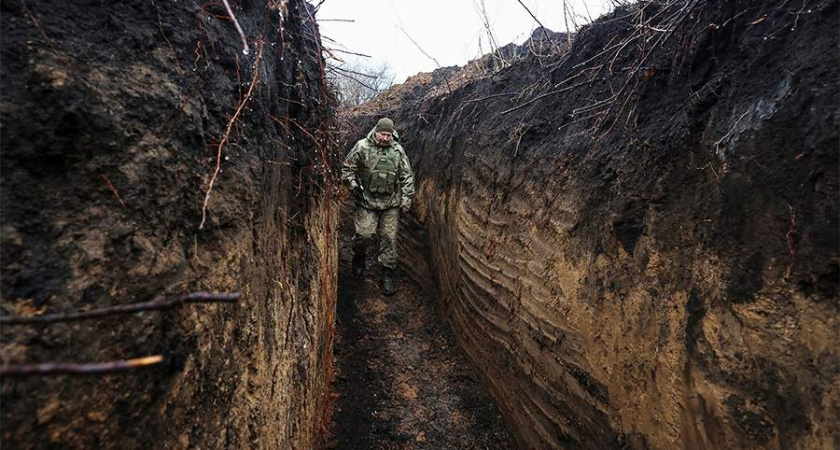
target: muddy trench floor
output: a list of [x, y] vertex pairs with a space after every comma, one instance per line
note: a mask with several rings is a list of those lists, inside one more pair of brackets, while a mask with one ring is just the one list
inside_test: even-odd
[[416, 283], [402, 273], [398, 275], [398, 292], [389, 298], [380, 293], [378, 265], [369, 260], [363, 279], [353, 280], [350, 268], [351, 251], [349, 233], [344, 232], [341, 239], [339, 278], [339, 297], [335, 349], [336, 373], [332, 391], [337, 396], [327, 447], [345, 449], [514, 449], [516, 445], [501, 416], [498, 408], [456, 343], [451, 330], [438, 311], [436, 300], [422, 291]]

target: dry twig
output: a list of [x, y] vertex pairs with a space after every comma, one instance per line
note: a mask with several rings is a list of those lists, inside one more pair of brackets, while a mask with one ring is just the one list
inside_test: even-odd
[[225, 144], [229, 138], [233, 126], [247, 103], [251, 97], [259, 78], [259, 67], [262, 56], [263, 46], [260, 44], [254, 64], [254, 74], [245, 98], [241, 100], [234, 114], [228, 122], [225, 133], [217, 148], [216, 166], [208, 187], [203, 204], [202, 211], [202, 218], [199, 229], [203, 229], [207, 216], [207, 209], [211, 193], [215, 182], [221, 170], [222, 152]]
[[502, 93], [484, 96], [463, 101], [462, 104], [467, 104], [475, 102], [479, 102], [490, 99], [494, 98], [503, 97], [507, 97], [517, 95], [516, 91], [511, 93]]
[[152, 301], [121, 305], [91, 310], [66, 313], [57, 313], [26, 317], [0, 316], [0, 325], [35, 325], [77, 321], [93, 319], [122, 314], [131, 314], [145, 311], [158, 310], [166, 310], [183, 306], [190, 303], [236, 303], [240, 297], [240, 293], [213, 293], [200, 292], [183, 295], [169, 300], [164, 300], [160, 297]]
[[12, 376], [49, 375], [69, 374], [74, 375], [95, 375], [129, 370], [154, 365], [161, 363], [164, 359], [162, 355], [155, 355], [139, 358], [126, 360], [101, 363], [82, 364], [74, 363], [55, 363], [33, 364], [7, 364], [0, 366], [0, 375], [5, 377]]
[[571, 45], [571, 31], [569, 28], [569, 21], [568, 23], [569, 16], [567, 2], [568, 1], [564, 0], [562, 2], [563, 9], [564, 23], [566, 30], [569, 45], [570, 43]]
[[[473, 5], [482, 21], [488, 36], [488, 41], [489, 42], [492, 57], [500, 62], [501, 67], [504, 67], [510, 64], [510, 61], [506, 60], [499, 50], [499, 46], [495, 38], [487, 11], [486, 10], [486, 6], [484, 0], [477, 1], [473, 0]], [[479, 40], [479, 46], [481, 43], [479, 38]]]
[[[516, 0], [536, 22], [540, 26], [545, 37], [549, 44], [553, 46], [557, 50], [558, 50], [556, 45], [548, 34], [547, 29], [541, 22], [532, 12], [521, 0]], [[571, 32], [566, 25], [566, 30], [568, 41], [571, 44]], [[565, 9], [565, 0], [564, 1], [564, 11]]]
[[[424, 55], [430, 59], [436, 64], [439, 69], [443, 68], [438, 61], [438, 60], [433, 57], [426, 52], [407, 32], [402, 26], [398, 26], [400, 29], [406, 36]], [[449, 82], [448, 76], [444, 76], [444, 80], [446, 84], [448, 92], [451, 96], [452, 91]]]
[[371, 58], [372, 56], [365, 54], [342, 49], [332, 48], [326, 49], [324, 50], [328, 50], [332, 52], [336, 52], [348, 54], [362, 57], [367, 58]]
[[223, 3], [230, 18], [234, 24], [237, 31], [242, 41], [243, 47], [242, 54], [248, 55], [250, 52], [247, 40], [243, 30], [240, 25], [228, 1], [229, 0], [222, 0]]
[[[370, 84], [366, 83], [360, 79], [350, 74], [357, 72], [350, 71], [342, 68], [338, 66], [331, 66], [327, 68], [327, 71], [334, 74], [337, 72], [341, 72], [339, 75], [344, 77], [357, 83], [361, 86], [367, 89], [372, 92], [376, 92], [379, 90]], [[359, 74], [367, 77], [374, 78], [372, 76], [365, 74]]]
[[501, 112], [500, 115], [505, 115], [512, 112], [534, 103], [544, 98], [564, 92], [571, 90], [589, 83], [589, 81], [585, 81], [580, 83], [560, 89], [549, 92], [536, 97], [526, 102]]
[[162, 18], [160, 12], [157, 8], [153, 0], [152, 4], [155, 8], [156, 13], [157, 13], [159, 29], [161, 34], [168, 46], [173, 55], [173, 60], [174, 58], [176, 68], [179, 74], [183, 74], [184, 70], [180, 64], [177, 53], [174, 47], [168, 38], [164, 29]]
[[45, 42], [49, 47], [54, 49], [53, 42], [48, 36], [43, 26], [36, 16], [32, 13], [28, 6], [26, 2], [23, 2], [23, 8], [24, 12], [28, 15], [30, 19], [36, 27], [45, 41]]
[[104, 174], [100, 174], [100, 176], [106, 184], [106, 185], [111, 191], [122, 206], [126, 206], [126, 204], [121, 197], [109, 178], [103, 173]]

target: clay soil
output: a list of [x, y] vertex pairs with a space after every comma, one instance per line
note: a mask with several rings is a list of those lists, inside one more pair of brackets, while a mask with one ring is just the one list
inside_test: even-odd
[[355, 280], [350, 271], [352, 225], [345, 220], [340, 241], [339, 290], [337, 336], [335, 347], [336, 375], [333, 387], [335, 406], [328, 448], [357, 449], [514, 449], [515, 443], [490, 395], [484, 390], [455, 341], [452, 331], [437, 310], [437, 302], [408, 277], [401, 274], [398, 279], [398, 292], [390, 297], [383, 296], [379, 290], [378, 267], [370, 256], [364, 279]]
[[[168, 1], [74, 2], [4, 0], [0, 5], [0, 135], [0, 314], [10, 316], [64, 313], [138, 303], [189, 292], [240, 292], [237, 305], [205, 305], [46, 326], [0, 326], [1, 364], [98, 363], [161, 355], [163, 363], [130, 372], [97, 376], [0, 377], [0, 437], [3, 449], [243, 449], [312, 448], [323, 413], [335, 295], [335, 232], [330, 189], [310, 159], [318, 151], [309, 136], [322, 136], [334, 114], [319, 99], [328, 94], [320, 79], [319, 36], [306, 2], [296, 0], [233, 2], [239, 22], [253, 45], [248, 55], [243, 54], [238, 35], [222, 4]], [[202, 207], [219, 155], [221, 166], [207, 204], [207, 221], [202, 229]]]
[[[417, 77], [353, 111], [355, 129], [367, 129], [383, 114], [394, 119], [414, 169], [417, 194], [414, 203], [427, 238], [442, 303], [460, 342], [526, 448], [647, 449], [797, 449], [840, 448], [838, 413], [840, 310], [838, 251], [838, 72], [836, 34], [840, 5], [836, 0], [803, 2], [741, 0], [729, 2], [643, 2], [619, 9], [579, 32], [567, 54], [540, 59], [528, 56], [487, 77], [469, 81], [452, 90], [430, 87], [436, 76]], [[665, 16], [697, 5], [664, 46], [643, 51], [630, 44], [615, 53], [608, 48], [632, 37], [638, 28], [629, 18]], [[634, 86], [636, 96], [595, 113], [601, 101]], [[646, 69], [630, 84], [628, 76], [642, 61]], [[602, 123], [606, 113], [621, 116]], [[677, 10], [657, 10], [669, 3]]]

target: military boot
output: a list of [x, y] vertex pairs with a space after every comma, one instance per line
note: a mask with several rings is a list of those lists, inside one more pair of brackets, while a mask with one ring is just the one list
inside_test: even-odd
[[361, 278], [363, 276], [365, 268], [365, 253], [355, 254], [352, 259], [352, 271], [353, 275], [357, 278]]
[[387, 296], [393, 295], [396, 291], [396, 284], [394, 278], [394, 269], [385, 267], [383, 267], [382, 272], [382, 286], [382, 293]]

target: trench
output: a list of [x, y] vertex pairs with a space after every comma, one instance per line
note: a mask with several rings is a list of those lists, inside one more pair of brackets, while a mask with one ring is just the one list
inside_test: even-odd
[[[458, 345], [433, 290], [424, 289], [412, 275], [421, 273], [402, 270], [398, 278], [398, 292], [388, 297], [381, 295], [375, 258], [369, 257], [365, 275], [357, 280], [350, 271], [352, 214], [345, 209], [339, 241], [340, 260], [338, 277], [337, 334], [334, 348], [336, 371], [331, 391], [335, 402], [330, 434], [325, 447], [345, 449], [516, 449], [514, 438], [507, 427], [493, 398], [485, 389], [480, 378]], [[408, 259], [421, 261], [427, 252], [425, 235], [414, 219], [403, 217], [400, 250], [418, 255]]]
[[[505, 66], [492, 57], [414, 77], [343, 117], [329, 104], [321, 43], [311, 5], [301, 0], [236, 2], [236, 15], [256, 47], [246, 55], [221, 3], [122, 1], [104, 14], [100, 2], [2, 2], [0, 205], [0, 314], [19, 318], [100, 310], [195, 292], [236, 292], [237, 304], [195, 305], [84, 321], [0, 328], [3, 369], [41, 363], [71, 363], [76, 367], [151, 358], [156, 364], [92, 376], [4, 376], [0, 382], [0, 437], [8, 448], [230, 449], [249, 448], [607, 449], [840, 448], [840, 352], [839, 192], [840, 182], [836, 28], [840, 7], [836, 0], [647, 1], [624, 6], [569, 39], [539, 44], [547, 32], [536, 33], [522, 46], [505, 46]], [[418, 178], [414, 210], [401, 222], [399, 294], [381, 297], [372, 261], [363, 280], [348, 277], [349, 223], [335, 172], [347, 146], [384, 114], [394, 118]]]
[[[426, 237], [409, 231], [402, 236], [428, 243], [426, 259], [405, 251], [403, 269], [436, 297], [466, 356], [497, 403], [520, 448], [603, 449], [831, 448], [838, 446], [837, 392], [833, 387], [840, 379], [837, 348], [823, 346], [840, 336], [837, 255], [840, 250], [838, 198], [838, 91], [826, 80], [840, 80], [839, 66], [825, 64], [824, 54], [839, 55], [829, 35], [840, 11], [837, 2], [814, 3], [802, 26], [771, 37], [767, 29], [797, 15], [785, 1], [643, 3], [615, 11], [576, 36], [568, 48], [561, 34], [554, 58], [535, 56], [542, 34], [536, 34], [519, 49], [524, 58], [485, 77], [481, 71], [494, 63], [488, 57], [466, 66], [421, 74], [352, 112], [351, 129], [369, 130], [383, 114], [393, 119], [414, 168], [418, 186], [414, 212]], [[604, 54], [618, 39], [634, 39], [634, 26], [625, 19], [669, 12], [686, 19], [666, 46]], [[641, 60], [646, 70], [632, 77]], [[721, 31], [709, 24], [732, 24]], [[612, 104], [612, 95], [627, 96]]]

